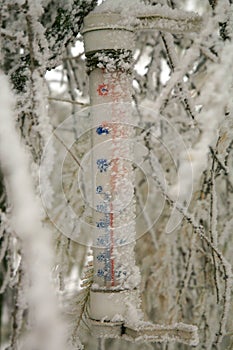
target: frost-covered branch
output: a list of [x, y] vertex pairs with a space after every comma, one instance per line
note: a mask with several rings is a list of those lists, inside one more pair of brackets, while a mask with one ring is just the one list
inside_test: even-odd
[[[24, 263], [27, 269], [29, 281], [30, 285], [24, 295], [24, 298], [28, 298], [29, 308], [29, 312], [31, 313], [34, 337], [33, 342], [41, 340], [41, 334], [43, 334], [44, 340], [41, 344], [41, 349], [62, 349], [56, 333], [61, 331], [58, 316], [57, 304], [55, 295], [51, 281], [51, 270], [53, 262], [53, 253], [51, 245], [51, 238], [49, 232], [42, 226], [41, 219], [41, 210], [34, 192], [32, 179], [29, 173], [29, 160], [20, 141], [19, 136], [15, 130], [13, 112], [14, 99], [10, 91], [8, 82], [5, 76], [1, 72], [0, 81], [0, 85], [5, 88], [1, 90], [0, 98], [1, 110], [0, 155], [2, 169], [7, 187], [7, 191], [8, 199], [12, 206], [12, 225], [17, 235], [22, 243], [22, 251], [24, 258]], [[18, 322], [18, 309], [15, 313], [17, 328], [21, 326]], [[32, 339], [28, 338], [29, 343], [24, 346], [30, 348]], [[15, 343], [18, 333], [11, 340]], [[40, 346], [38, 341], [37, 346]], [[17, 303], [18, 307], [21, 305]]]

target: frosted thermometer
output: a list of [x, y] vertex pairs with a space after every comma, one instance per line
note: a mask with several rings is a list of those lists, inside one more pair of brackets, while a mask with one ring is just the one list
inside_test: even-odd
[[123, 13], [92, 12], [84, 20], [83, 32], [89, 77], [91, 106], [97, 108], [92, 108], [92, 139], [93, 143], [92, 160], [92, 200], [94, 233], [93, 250], [94, 279], [90, 294], [90, 317], [92, 325], [92, 331], [95, 336], [108, 338], [121, 337], [131, 341], [150, 341], [155, 342], [174, 340], [191, 345], [198, 344], [197, 327], [181, 323], [170, 325], [156, 325], [143, 321], [143, 313], [140, 307], [140, 294], [139, 290], [140, 276], [139, 271], [135, 263], [134, 248], [136, 236], [135, 219], [134, 177], [132, 165], [133, 157], [132, 139], [133, 135], [131, 106], [132, 102], [132, 67], [133, 63], [132, 54], [134, 47], [136, 30], [159, 30], [180, 33], [198, 31], [201, 23], [200, 17], [193, 13], [174, 11], [170, 9], [166, 11], [161, 7], [150, 7], [144, 6], [144, 10], [137, 14], [133, 13], [133, 20], [127, 21]]

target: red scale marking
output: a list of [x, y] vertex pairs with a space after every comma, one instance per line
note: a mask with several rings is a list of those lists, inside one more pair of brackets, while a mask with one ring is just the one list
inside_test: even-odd
[[97, 91], [100, 96], [104, 96], [108, 95], [109, 90], [107, 85], [105, 84], [100, 84], [97, 89]]

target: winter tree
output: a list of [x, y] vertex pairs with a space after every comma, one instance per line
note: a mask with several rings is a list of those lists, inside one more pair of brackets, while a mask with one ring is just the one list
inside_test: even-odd
[[[133, 138], [135, 142], [133, 160], [122, 170], [121, 185], [125, 179], [127, 171], [132, 175], [133, 189], [127, 181], [121, 195], [127, 197], [130, 190], [133, 202], [123, 221], [134, 211], [135, 243], [129, 254], [125, 272], [115, 270], [113, 279], [122, 278], [128, 283], [131, 294], [130, 283], [137, 285], [142, 321], [162, 327], [183, 323], [197, 328], [199, 340], [196, 349], [233, 349], [232, 294], [232, 256], [231, 252], [233, 221], [233, 174], [232, 72], [233, 50], [232, 39], [233, 17], [232, 0], [104, 0], [1, 0], [0, 105], [0, 337], [1, 349], [13, 350], [122, 349], [158, 349], [165, 350], [190, 349], [192, 345], [183, 344], [175, 335], [175, 341], [149, 342], [149, 337], [141, 336], [141, 342], [128, 341], [124, 335], [115, 339], [107, 336], [100, 338], [93, 333], [90, 311], [90, 290], [102, 277], [113, 286], [112, 279], [108, 281], [105, 272], [93, 265], [93, 249], [89, 241], [93, 227], [104, 228], [105, 223], [93, 217], [92, 194], [103, 195], [102, 186], [94, 188], [92, 168], [86, 166], [92, 154], [94, 135], [107, 135], [114, 132], [114, 123], [93, 128], [92, 119], [94, 114], [119, 112], [119, 99], [132, 107], [133, 124], [124, 123], [122, 133]], [[100, 18], [113, 13], [122, 18], [121, 28], [134, 28], [135, 44], [131, 52], [108, 51], [85, 55], [83, 41], [85, 36], [84, 19], [92, 13], [99, 14]], [[93, 91], [101, 96], [106, 96], [115, 80], [120, 87], [112, 101], [107, 99], [104, 109], [90, 98]], [[119, 166], [102, 158], [96, 161], [102, 177], [110, 167], [112, 172], [120, 173]], [[112, 78], [95, 88], [92, 79], [94, 68]], [[198, 30], [187, 30], [190, 21], [197, 21]], [[136, 316], [133, 309], [127, 322], [134, 324]], [[110, 179], [110, 188], [115, 188], [114, 180]], [[109, 266], [113, 270], [112, 258], [108, 259]], [[157, 27], [152, 23], [157, 17]], [[111, 195], [106, 190], [105, 199]], [[133, 253], [136, 261], [129, 259]], [[113, 319], [118, 322], [120, 314]]]

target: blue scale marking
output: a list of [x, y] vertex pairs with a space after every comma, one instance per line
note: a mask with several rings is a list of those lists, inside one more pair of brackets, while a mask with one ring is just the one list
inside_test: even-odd
[[106, 251], [101, 253], [97, 255], [97, 260], [102, 262], [103, 261], [109, 261], [110, 257], [110, 252], [111, 251], [107, 250]]
[[97, 238], [97, 244], [100, 246], [105, 247], [109, 247], [110, 245], [109, 235], [107, 234], [102, 236], [101, 236]]
[[106, 172], [110, 164], [109, 163], [107, 159], [98, 159], [96, 162], [98, 168], [100, 172]]
[[119, 245], [123, 245], [127, 243], [127, 240], [125, 239], [120, 238], [116, 239], [116, 244]]
[[102, 253], [97, 256], [97, 260], [101, 262], [104, 261], [105, 261], [105, 255], [106, 254]]
[[104, 228], [102, 229], [107, 228], [108, 228], [109, 224], [109, 223], [104, 221], [100, 221], [96, 223], [98, 229], [99, 228]]
[[[99, 247], [103, 247], [104, 251], [100, 252], [96, 257], [97, 260], [105, 266], [97, 270], [96, 275], [101, 278], [104, 278], [105, 281], [111, 281], [111, 275], [110, 252], [110, 216], [109, 212], [110, 208], [109, 203], [111, 198], [111, 194], [104, 191], [103, 186], [99, 185], [96, 188], [96, 193], [100, 195], [102, 199], [102, 202], [96, 205], [96, 210], [101, 213], [103, 213], [103, 217], [96, 223], [96, 227], [100, 230], [104, 230], [105, 234], [97, 237], [97, 244]], [[100, 172], [106, 171], [109, 164], [106, 159], [98, 159], [97, 164]]]
[[100, 126], [96, 129], [96, 133], [99, 135], [101, 135], [105, 134], [105, 135], [109, 134], [109, 130], [108, 129], [101, 126]]
[[103, 213], [107, 213], [108, 211], [107, 204], [105, 203], [103, 204], [99, 204], [96, 206], [96, 210], [99, 212]]
[[98, 277], [104, 277], [105, 275], [105, 270], [101, 269], [98, 269], [97, 274]]
[[97, 194], [102, 193], [103, 189], [102, 186], [97, 186], [96, 189], [96, 193], [99, 193]]
[[119, 278], [123, 275], [126, 276], [127, 274], [127, 272], [126, 271], [116, 270], [115, 271], [115, 275], [118, 279]]
[[103, 269], [98, 269], [97, 274], [98, 277], [104, 277], [106, 281], [110, 281], [111, 279], [111, 275], [110, 271], [107, 271]]
[[97, 227], [100, 228], [109, 228], [110, 224], [109, 217], [109, 215], [105, 213], [105, 217], [101, 220], [98, 222], [96, 222]]
[[[101, 203], [96, 206], [97, 210], [98, 211], [104, 214], [102, 219], [96, 223], [98, 229], [103, 230], [107, 233], [97, 238], [97, 243], [99, 247], [103, 247], [104, 251], [100, 252], [96, 257], [99, 262], [104, 264], [104, 267], [98, 270], [96, 274], [99, 277], [103, 277], [105, 281], [111, 281], [110, 253], [110, 238], [109, 234], [110, 230], [110, 219], [108, 210], [109, 206], [108, 204], [110, 200], [110, 195], [103, 191], [103, 186], [97, 186], [96, 191], [99, 194], [104, 196], [105, 200]], [[128, 272], [117, 269], [115, 272], [115, 278], [121, 278], [121, 276], [126, 276]], [[117, 238], [115, 243], [120, 246], [127, 243], [127, 240], [123, 238]]]

